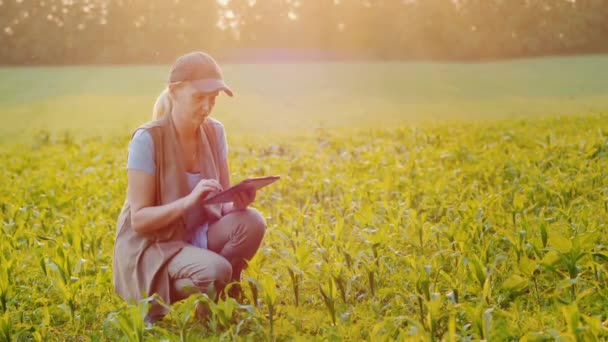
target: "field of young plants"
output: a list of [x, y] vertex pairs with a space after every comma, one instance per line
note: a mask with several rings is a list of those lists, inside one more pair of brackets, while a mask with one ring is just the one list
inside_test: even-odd
[[[348, 128], [319, 131], [296, 139], [281, 133], [244, 141], [233, 135], [230, 139], [230, 161], [234, 182], [250, 176], [281, 174], [283, 180], [260, 192], [255, 206], [267, 217], [268, 229], [263, 246], [244, 275], [244, 301], [210, 300], [204, 294], [173, 305], [169, 316], [151, 328], [142, 323], [147, 301], [129, 305], [113, 294], [111, 265], [116, 219], [126, 193], [126, 136], [74, 139], [67, 135], [40, 133], [28, 143], [0, 145], [0, 341], [34, 340], [39, 341], [75, 340], [110, 341], [233, 339], [268, 340], [447, 340], [599, 341], [608, 339], [608, 116], [599, 114], [497, 120], [407, 124], [381, 129]], [[212, 313], [206, 321], [197, 321], [192, 311], [197, 302], [207, 303]]]

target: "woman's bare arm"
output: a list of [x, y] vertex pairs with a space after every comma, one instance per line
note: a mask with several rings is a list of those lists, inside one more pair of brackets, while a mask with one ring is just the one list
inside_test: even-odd
[[155, 192], [156, 194], [155, 183], [155, 176], [149, 174], [143, 171], [134, 169], [128, 169], [128, 187], [127, 194], [131, 209], [131, 224], [134, 230], [139, 233], [150, 233], [166, 226], [183, 215], [187, 207], [187, 197], [184, 197], [170, 203], [159, 206], [154, 206]]
[[155, 176], [147, 174], [146, 172], [134, 169], [128, 169], [128, 180], [129, 184], [127, 194], [131, 207], [131, 223], [134, 230], [139, 233], [150, 233], [167, 226], [172, 222], [180, 217], [189, 208], [206, 196], [211, 192], [218, 192], [222, 191], [222, 187], [216, 180], [208, 179], [202, 179], [188, 195], [170, 203], [158, 206], [154, 206], [154, 200], [157, 189], [155, 189]]

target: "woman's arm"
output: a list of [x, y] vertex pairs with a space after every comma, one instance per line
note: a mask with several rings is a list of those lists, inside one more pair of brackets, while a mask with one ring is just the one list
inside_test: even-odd
[[162, 206], [154, 207], [156, 194], [155, 181], [155, 165], [154, 144], [151, 136], [144, 128], [136, 131], [129, 145], [129, 151], [127, 163], [128, 177], [128, 184], [127, 195], [131, 210], [131, 225], [136, 232], [141, 233], [150, 233], [161, 228], [166, 226], [182, 215], [185, 209], [184, 199]]
[[222, 187], [217, 181], [209, 179], [202, 179], [189, 194], [170, 203], [158, 206], [154, 206], [155, 191], [155, 176], [150, 175], [143, 171], [132, 169], [128, 171], [128, 180], [129, 184], [127, 194], [131, 207], [131, 224], [134, 230], [139, 233], [151, 233], [168, 225], [185, 213], [185, 211], [200, 201], [211, 192], [218, 192], [222, 191]]
[[188, 196], [179, 199], [170, 203], [159, 206], [154, 206], [155, 192], [155, 176], [149, 174], [143, 171], [134, 169], [128, 169], [128, 187], [127, 194], [131, 209], [131, 224], [134, 230], [139, 233], [151, 233], [169, 224], [180, 217], [184, 213], [188, 206]]

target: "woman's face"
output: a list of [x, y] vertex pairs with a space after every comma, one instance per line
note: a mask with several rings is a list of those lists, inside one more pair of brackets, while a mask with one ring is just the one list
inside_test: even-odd
[[197, 126], [203, 123], [206, 117], [210, 115], [215, 103], [215, 101], [219, 91], [211, 93], [202, 93], [192, 86], [189, 82], [184, 82], [171, 89], [175, 114], [177, 116], [182, 120], [188, 121]]

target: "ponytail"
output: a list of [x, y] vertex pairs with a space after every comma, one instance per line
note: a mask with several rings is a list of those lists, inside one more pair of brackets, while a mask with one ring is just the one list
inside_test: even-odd
[[152, 119], [156, 120], [170, 113], [172, 109], [172, 102], [170, 97], [168, 88], [166, 88], [158, 97], [155, 103], [153, 108]]

